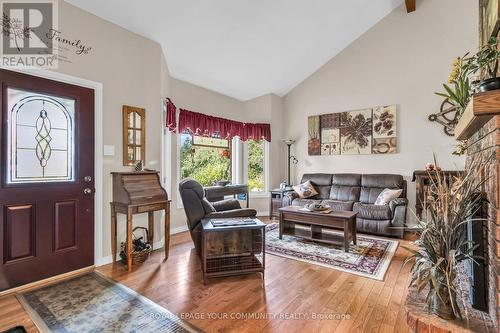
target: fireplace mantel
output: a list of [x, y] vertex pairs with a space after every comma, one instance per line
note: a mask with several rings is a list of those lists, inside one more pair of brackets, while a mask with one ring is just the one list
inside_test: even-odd
[[454, 130], [456, 140], [466, 140], [470, 138], [476, 133], [495, 115], [500, 115], [500, 89], [491, 91], [474, 94]]

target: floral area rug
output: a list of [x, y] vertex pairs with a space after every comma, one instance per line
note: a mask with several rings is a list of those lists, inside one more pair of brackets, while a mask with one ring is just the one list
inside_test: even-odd
[[[299, 237], [284, 235], [282, 240], [279, 239], [279, 224], [273, 223], [266, 226], [266, 252], [272, 254], [334, 269], [378, 280], [383, 280], [390, 263], [398, 246], [398, 241], [357, 234], [357, 245], [351, 244], [348, 252], [345, 252], [343, 246], [339, 246], [305, 240]], [[335, 231], [326, 231], [335, 233]]]
[[37, 327], [43, 332], [68, 333], [101, 332], [172, 332], [179, 333], [200, 331], [167, 310], [123, 285], [108, 279], [96, 273], [92, 273], [43, 288], [16, 295]]

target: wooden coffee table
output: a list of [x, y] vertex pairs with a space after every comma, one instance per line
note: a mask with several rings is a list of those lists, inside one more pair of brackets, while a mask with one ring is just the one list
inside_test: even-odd
[[[279, 227], [279, 237], [281, 240], [283, 235], [290, 235], [314, 241], [338, 245], [343, 245], [345, 252], [349, 252], [349, 245], [351, 241], [356, 244], [356, 213], [349, 211], [335, 211], [328, 213], [302, 211], [300, 206], [287, 206], [279, 209], [280, 218]], [[343, 235], [328, 233], [324, 233], [322, 229], [327, 229], [343, 230]], [[296, 225], [307, 226], [309, 230], [302, 228], [295, 228]]]

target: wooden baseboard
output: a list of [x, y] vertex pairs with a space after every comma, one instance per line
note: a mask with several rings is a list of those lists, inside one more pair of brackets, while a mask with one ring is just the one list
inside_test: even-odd
[[5, 290], [0, 292], [0, 298], [22, 292], [25, 292], [34, 289], [36, 289], [47, 286], [66, 280], [82, 275], [92, 272], [94, 269], [94, 265], [83, 268], [69, 272], [54, 276], [38, 281]]

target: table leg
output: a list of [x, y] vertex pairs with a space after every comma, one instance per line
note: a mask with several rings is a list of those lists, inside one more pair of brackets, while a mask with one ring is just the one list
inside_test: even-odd
[[127, 216], [127, 239], [126, 243], [127, 259], [127, 268], [129, 272], [132, 270], [132, 256], [131, 258], [132, 250], [132, 225], [133, 215], [131, 209], [128, 209]]
[[352, 227], [351, 228], [352, 232], [352, 236], [354, 245], [357, 245], [357, 236], [356, 223], [356, 219], [354, 219], [356, 218], [352, 219], [352, 224], [351, 222]]
[[206, 256], [205, 245], [205, 232], [206, 231], [202, 230], [201, 237], [201, 249], [202, 267], [202, 272], [203, 284], [206, 284], [205, 271], [206, 273], [206, 259], [205, 254]]
[[165, 256], [164, 260], [168, 260], [167, 259], [169, 255], [170, 235], [170, 203], [167, 203], [167, 205], [165, 211], [165, 235], [164, 240], [165, 238], [164, 246]]
[[148, 212], [148, 241], [150, 244], [153, 251], [154, 235], [154, 212]]
[[280, 215], [279, 224], [279, 239], [281, 240], [283, 236], [284, 224], [283, 212], [281, 210], [279, 214]]
[[262, 275], [263, 285], [265, 285], [265, 267], [265, 263], [266, 241], [266, 232], [265, 225], [262, 229], [262, 238], [263, 236], [262, 245], [262, 259], [263, 257], [262, 266], [263, 264], [262, 271]]
[[115, 204], [111, 204], [111, 236], [112, 256], [112, 262], [114, 263], [116, 262], [117, 244], [117, 220], [116, 211], [114, 205]]
[[350, 227], [348, 223], [347, 225], [344, 226], [344, 250], [345, 252], [349, 252], [349, 245], [350, 241], [349, 236], [350, 232], [349, 231]]

